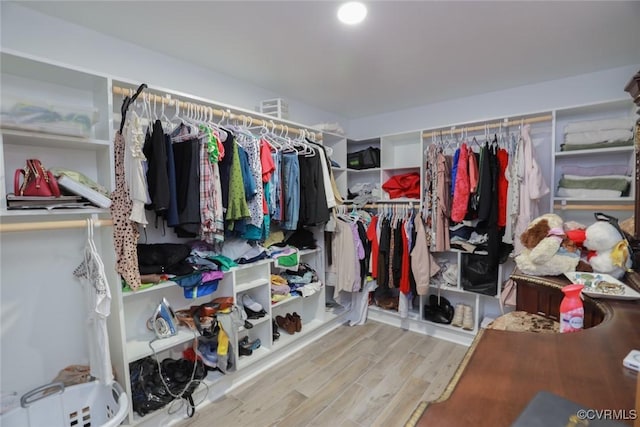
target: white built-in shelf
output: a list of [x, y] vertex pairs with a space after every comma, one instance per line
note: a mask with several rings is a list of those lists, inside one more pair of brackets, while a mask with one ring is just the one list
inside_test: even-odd
[[280, 334], [280, 338], [272, 343], [274, 348], [283, 347], [295, 341], [312, 332], [316, 329], [322, 326], [325, 322], [318, 319], [314, 319], [308, 323], [303, 321], [301, 331], [293, 334], [288, 334], [283, 328], [277, 327]]
[[359, 169], [361, 170], [347, 168], [346, 170], [351, 173], [370, 173], [374, 172], [379, 173], [381, 169], [379, 168]]
[[348, 170], [353, 171], [353, 170], [342, 167], [333, 167], [332, 165], [332, 170], [335, 172], [343, 172]]
[[[176, 335], [166, 338], [156, 340], [151, 344], [156, 353], [159, 353], [179, 345], [190, 341], [195, 338], [194, 332], [185, 328], [178, 327], [178, 331]], [[149, 339], [141, 338], [132, 339], [128, 340], [126, 345], [127, 349], [127, 356], [128, 362], [132, 362], [153, 354], [153, 350], [149, 346], [149, 344], [153, 338], [153, 335], [149, 334]]]
[[587, 203], [594, 202], [603, 203], [601, 202], [608, 203], [622, 202], [625, 203], [632, 203], [636, 200], [632, 197], [626, 196], [625, 197], [607, 198], [589, 198], [567, 197], [554, 197], [554, 201], [562, 203], [563, 202], [583, 202]]
[[287, 298], [271, 305], [272, 309], [272, 310], [295, 301], [301, 298], [301, 297], [296, 295], [292, 295]]
[[51, 209], [12, 209], [10, 210], [5, 208], [0, 210], [0, 217], [16, 217], [35, 216], [33, 217], [42, 216], [70, 216], [85, 215], [87, 216], [95, 214], [104, 214], [109, 213], [109, 209], [98, 208], [94, 206], [90, 206], [86, 208], [75, 208], [69, 209], [65, 208]]
[[260, 278], [251, 281], [239, 284], [236, 287], [236, 293], [240, 293], [262, 286], [267, 285], [270, 283], [268, 279], [264, 278]]
[[586, 156], [597, 156], [601, 154], [622, 153], [633, 153], [634, 149], [633, 145], [628, 146], [593, 149], [576, 150], [568, 151], [561, 151], [555, 152], [555, 156], [558, 157]]
[[253, 351], [251, 355], [247, 356], [239, 356], [237, 360], [237, 369], [240, 370], [262, 359], [270, 354], [270, 350], [267, 348], [261, 345], [262, 346]]
[[142, 289], [135, 291], [122, 291], [123, 298], [127, 298], [132, 297], [150, 292], [154, 292], [171, 287], [175, 286], [179, 286], [175, 282], [171, 281], [164, 281], [152, 286]]
[[[266, 315], [262, 317], [257, 319], [247, 319], [248, 322], [252, 324], [254, 328], [258, 325], [267, 322], [271, 320], [271, 317], [268, 315]], [[247, 329], [243, 326], [242, 326], [238, 328], [238, 332], [243, 332], [252, 330], [253, 328], [249, 330]]]
[[467, 291], [462, 288], [455, 287], [444, 285], [439, 286], [436, 284], [430, 284], [430, 288], [435, 290], [437, 291], [438, 289], [442, 291], [453, 292], [464, 294], [468, 294], [470, 292], [468, 291]]
[[109, 140], [105, 140], [63, 135], [13, 129], [4, 127], [0, 129], [2, 135], [4, 144], [33, 146], [42, 147], [53, 147], [90, 150], [104, 149], [108, 149], [112, 143]]

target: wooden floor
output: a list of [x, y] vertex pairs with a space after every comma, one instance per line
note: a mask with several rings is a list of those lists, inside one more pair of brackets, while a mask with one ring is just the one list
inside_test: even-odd
[[179, 427], [244, 426], [258, 427], [347, 426], [357, 427], [382, 426], [387, 427], [404, 426], [419, 402], [437, 398], [448, 383], [466, 352], [467, 347], [369, 320], [364, 326], [341, 326], [298, 352], [289, 359], [229, 393], [223, 398], [197, 411], [194, 418], [180, 423]]

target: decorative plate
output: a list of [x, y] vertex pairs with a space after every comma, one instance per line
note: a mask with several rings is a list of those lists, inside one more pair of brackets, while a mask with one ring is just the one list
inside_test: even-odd
[[570, 272], [563, 274], [573, 283], [584, 285], [582, 293], [595, 298], [604, 298], [626, 300], [633, 300], [640, 299], [640, 294], [632, 288], [615, 278], [609, 275], [600, 273]]

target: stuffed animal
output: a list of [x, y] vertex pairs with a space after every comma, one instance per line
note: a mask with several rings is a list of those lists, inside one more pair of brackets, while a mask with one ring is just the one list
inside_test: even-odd
[[515, 259], [518, 268], [526, 274], [539, 276], [550, 275], [558, 275], [566, 272], [579, 271], [591, 271], [590, 267], [580, 260], [580, 252], [574, 242], [567, 237], [563, 229], [563, 221], [561, 217], [555, 214], [544, 214], [534, 219], [520, 237], [524, 249]]
[[607, 274], [619, 279], [624, 275], [626, 270], [631, 268], [632, 261], [629, 253], [627, 244], [620, 233], [613, 225], [606, 221], [597, 221], [586, 229], [586, 238], [584, 242], [584, 247], [590, 250], [587, 257], [590, 264], [595, 272]]

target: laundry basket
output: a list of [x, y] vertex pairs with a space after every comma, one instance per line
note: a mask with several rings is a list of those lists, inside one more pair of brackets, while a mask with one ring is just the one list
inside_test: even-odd
[[115, 382], [110, 387], [95, 381], [64, 388], [63, 383], [52, 383], [37, 388], [25, 394], [21, 399], [21, 406], [3, 414], [0, 418], [0, 426], [5, 427], [114, 427], [119, 425], [127, 415], [128, 409], [128, 399], [121, 386]]

